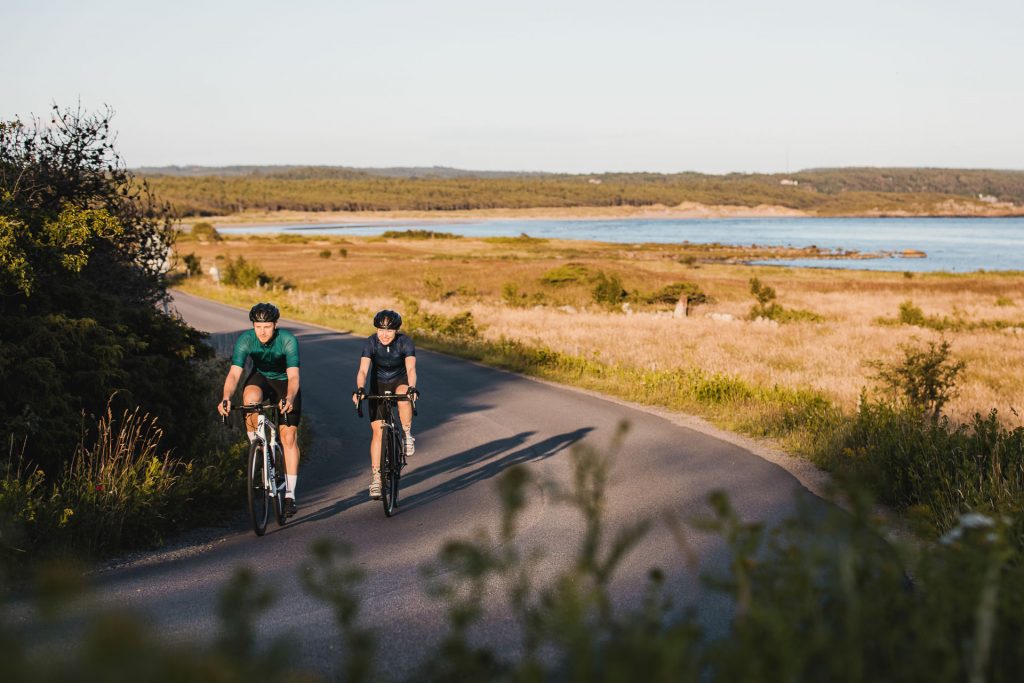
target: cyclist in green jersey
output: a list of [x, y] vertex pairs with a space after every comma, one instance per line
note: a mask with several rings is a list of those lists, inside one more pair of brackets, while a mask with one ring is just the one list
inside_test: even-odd
[[[297, 430], [301, 417], [301, 402], [298, 342], [292, 333], [277, 327], [280, 311], [270, 303], [257, 303], [250, 311], [249, 316], [254, 328], [240, 334], [234, 348], [231, 366], [224, 383], [222, 402], [216, 406], [221, 415], [228, 415], [231, 405], [230, 399], [237, 386], [247, 359], [253, 359], [253, 369], [243, 383], [243, 403], [260, 403], [266, 398], [277, 401], [284, 418], [279, 426], [279, 433], [285, 456], [286, 488], [285, 512], [289, 516], [296, 514], [295, 492], [300, 454], [297, 439]], [[256, 414], [247, 416], [247, 430], [250, 441], [255, 438]]]

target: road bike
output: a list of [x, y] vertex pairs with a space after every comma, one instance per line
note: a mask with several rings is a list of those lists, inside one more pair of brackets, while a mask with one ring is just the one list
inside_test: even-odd
[[417, 415], [415, 398], [404, 394], [395, 394], [387, 390], [383, 395], [358, 394], [357, 411], [359, 418], [363, 417], [362, 400], [372, 400], [381, 402], [384, 407], [384, 418], [382, 422], [381, 449], [379, 468], [381, 480], [381, 496], [386, 516], [392, 516], [398, 504], [398, 495], [401, 472], [406, 464], [405, 433], [397, 414], [397, 402], [402, 401], [409, 401], [412, 407], [413, 415]]
[[[244, 416], [257, 413], [256, 437], [251, 444], [247, 461], [247, 478], [248, 506], [253, 530], [258, 537], [265, 534], [272, 506], [279, 527], [286, 523], [285, 504], [286, 483], [283, 450], [278, 437], [277, 421], [283, 417], [284, 424], [288, 425], [288, 415], [280, 413], [278, 405], [272, 401], [231, 407], [231, 411], [240, 411]], [[268, 419], [266, 411], [273, 410], [277, 420]]]

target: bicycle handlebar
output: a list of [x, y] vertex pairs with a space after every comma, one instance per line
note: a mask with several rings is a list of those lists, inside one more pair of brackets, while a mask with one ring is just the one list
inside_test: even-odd
[[[269, 401], [265, 401], [261, 403], [244, 404], [233, 406], [229, 409], [229, 412], [239, 411], [247, 414], [260, 412], [270, 408], [279, 409], [279, 402]], [[279, 413], [283, 416], [285, 426], [288, 426], [288, 413]], [[222, 423], [228, 427], [228, 416], [222, 415]]]
[[416, 408], [416, 398], [407, 394], [389, 394], [382, 395], [362, 394], [363, 395], [356, 394], [359, 399], [356, 408], [357, 414], [359, 418], [363, 418], [362, 406], [362, 401], [367, 400], [390, 401], [407, 401], [411, 404], [414, 416], [418, 415]]

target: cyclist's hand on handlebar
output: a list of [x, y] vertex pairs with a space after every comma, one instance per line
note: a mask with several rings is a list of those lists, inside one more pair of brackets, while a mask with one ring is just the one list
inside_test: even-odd
[[414, 400], [418, 400], [420, 393], [414, 386], [410, 386], [406, 392], [409, 397]]
[[280, 412], [284, 414], [290, 413], [293, 410], [294, 406], [291, 400], [286, 398], [280, 400], [279, 406]]
[[363, 399], [365, 395], [365, 391], [362, 387], [358, 387], [353, 393], [352, 396], [353, 404], [358, 408], [359, 404]]
[[222, 416], [226, 417], [230, 414], [231, 403], [229, 399], [225, 399], [217, 405], [217, 409], [218, 413]]

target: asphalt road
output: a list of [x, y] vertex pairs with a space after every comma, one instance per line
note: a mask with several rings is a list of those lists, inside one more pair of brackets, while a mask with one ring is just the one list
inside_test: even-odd
[[[725, 490], [744, 517], [774, 524], [795, 509], [795, 492], [811, 497], [787, 471], [743, 449], [645, 411], [589, 395], [422, 350], [417, 352], [421, 400], [414, 428], [417, 450], [403, 476], [399, 514], [386, 519], [380, 503], [367, 498], [369, 423], [356, 417], [350, 401], [363, 338], [287, 321], [280, 322], [300, 340], [303, 410], [314, 426], [312, 452], [304, 454], [297, 490], [299, 514], [282, 529], [273, 522], [264, 538], [255, 537], [240, 514], [237, 524], [197, 550], [171, 553], [100, 573], [95, 579], [101, 601], [140, 610], [171, 637], [196, 638], [215, 631], [217, 595], [237, 567], [249, 566], [277, 590], [279, 602], [259, 623], [262, 638], [291, 633], [298, 637], [300, 662], [307, 668], [329, 672], [339, 659], [339, 640], [329, 608], [302, 591], [298, 570], [313, 540], [327, 537], [349, 543], [367, 576], [362, 588], [364, 622], [382, 634], [382, 670], [389, 675], [409, 676], [444, 631], [444, 607], [424, 593], [420, 567], [434, 558], [444, 539], [470, 536], [481, 527], [497, 529], [500, 508], [494, 488], [496, 477], [512, 465], [523, 464], [539, 477], [569, 483], [571, 445], [585, 441], [599, 447], [607, 445], [623, 419], [631, 426], [610, 478], [606, 519], [613, 530], [668, 511], [684, 519], [707, 513], [706, 497], [713, 489]], [[664, 567], [682, 601], [693, 600], [708, 628], [720, 628], [731, 616], [728, 602], [698, 589], [695, 576], [665, 526], [657, 525], [625, 563], [614, 585], [618, 601], [627, 605], [637, 598], [650, 566]], [[578, 515], [534, 488], [533, 501], [523, 519], [520, 542], [546, 550], [537, 576], [549, 575], [575, 553], [580, 527]], [[249, 324], [243, 311], [177, 293], [174, 305], [187, 322], [211, 333], [216, 345], [225, 350]], [[478, 637], [514, 652], [515, 633], [497, 601]], [[708, 536], [689, 536], [702, 570], [723, 568], [722, 544]]]

